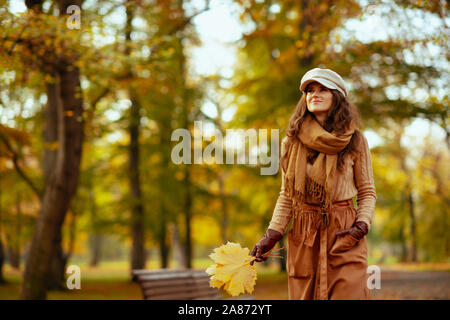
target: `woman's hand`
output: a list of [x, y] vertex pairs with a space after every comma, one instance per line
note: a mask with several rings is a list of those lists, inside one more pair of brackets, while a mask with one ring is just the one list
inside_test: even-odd
[[253, 265], [254, 261], [261, 262], [261, 261], [265, 261], [268, 257], [263, 257], [263, 254], [270, 251], [275, 245], [283, 236], [281, 233], [275, 230], [271, 229], [267, 229], [267, 230], [264, 236], [254, 247], [250, 254], [251, 256], [255, 256], [257, 258], [249, 263]]
[[337, 236], [343, 236], [349, 234], [353, 237], [358, 240], [362, 239], [368, 232], [368, 224], [363, 221], [356, 221], [351, 228], [339, 231], [334, 234]]

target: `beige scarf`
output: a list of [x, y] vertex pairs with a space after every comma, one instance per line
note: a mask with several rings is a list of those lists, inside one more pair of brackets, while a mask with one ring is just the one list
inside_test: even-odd
[[[288, 162], [285, 177], [285, 188], [295, 207], [305, 202], [305, 195], [308, 193], [325, 205], [325, 209], [329, 211], [334, 200], [338, 153], [344, 149], [350, 141], [355, 129], [353, 122], [344, 134], [336, 135], [335, 133], [326, 131], [311, 114], [308, 114], [300, 129], [296, 139], [285, 152], [288, 152]], [[313, 165], [309, 174], [306, 176], [307, 155], [307, 151], [306, 147], [320, 152]]]

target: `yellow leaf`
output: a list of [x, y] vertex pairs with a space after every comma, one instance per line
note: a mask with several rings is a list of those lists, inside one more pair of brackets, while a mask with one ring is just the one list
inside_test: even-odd
[[237, 243], [228, 242], [227, 244], [214, 249], [214, 251], [209, 257], [216, 263], [207, 268], [206, 272], [210, 275], [212, 275], [210, 279], [210, 286], [219, 288], [223, 286], [223, 289], [227, 291], [230, 295], [235, 296], [245, 292], [252, 293], [257, 279], [255, 267], [249, 264], [256, 258], [249, 255], [249, 248], [243, 248]]

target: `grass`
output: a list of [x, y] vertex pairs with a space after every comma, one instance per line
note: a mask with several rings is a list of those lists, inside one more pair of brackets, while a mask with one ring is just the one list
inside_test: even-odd
[[[55, 291], [49, 291], [47, 299], [52, 300], [108, 300], [112, 299], [123, 300], [138, 300], [142, 299], [142, 294], [138, 284], [131, 282], [129, 272], [129, 265], [128, 261], [119, 261], [103, 262], [97, 267], [91, 267], [82, 262], [71, 261], [71, 265], [77, 264], [81, 270], [81, 289], [77, 290]], [[270, 299], [269, 294], [274, 295], [273, 288], [276, 285], [284, 282], [283, 275], [278, 272], [276, 265], [272, 264], [267, 267], [257, 263], [258, 280], [255, 289], [255, 294], [258, 299]], [[0, 300], [18, 299], [20, 292], [20, 286], [22, 270], [13, 269], [8, 265], [4, 265], [4, 274], [7, 284], [5, 285], [0, 285]], [[195, 269], [206, 269], [211, 263], [211, 259], [197, 259], [192, 262]], [[155, 269], [159, 268], [158, 262], [150, 262], [146, 265], [148, 269]], [[176, 264], [172, 263], [175, 269]]]
[[[129, 270], [129, 263], [126, 261], [115, 261], [111, 262], [103, 262], [97, 267], [91, 267], [82, 262], [72, 262], [69, 264], [77, 264], [81, 270], [81, 290], [51, 291], [48, 292], [48, 299], [53, 300], [108, 300], [112, 299], [121, 300], [138, 300], [142, 299], [141, 291], [138, 285], [130, 281]], [[260, 264], [256, 264], [257, 272], [257, 280], [254, 293], [256, 299], [284, 300], [288, 299], [287, 284], [287, 274], [278, 272], [278, 265], [274, 263], [268, 265]], [[13, 269], [8, 265], [5, 265], [4, 270], [5, 279], [9, 282], [5, 285], [0, 285], [0, 300], [18, 299], [20, 291], [21, 271]], [[381, 268], [386, 268], [392, 270], [415, 271], [428, 271], [433, 270], [450, 271], [450, 262], [444, 262], [442, 263], [393, 263], [380, 265]], [[211, 259], [197, 259], [193, 261], [194, 269], [206, 269], [211, 263]], [[155, 269], [159, 268], [158, 263], [152, 261], [147, 264], [147, 269]], [[172, 266], [177, 267], [173, 263]]]
[[[48, 292], [48, 299], [53, 300], [93, 300], [97, 299], [104, 300], [114, 299], [125, 300], [141, 299], [142, 297], [140, 289], [138, 285], [130, 281], [128, 269], [123, 267], [127, 264], [125, 263], [106, 263], [96, 268], [88, 267], [80, 265], [81, 271], [81, 290], [51, 291]], [[0, 286], [0, 300], [14, 299], [18, 299], [20, 291], [21, 271], [16, 270], [6, 266], [4, 270], [5, 278], [8, 283]]]

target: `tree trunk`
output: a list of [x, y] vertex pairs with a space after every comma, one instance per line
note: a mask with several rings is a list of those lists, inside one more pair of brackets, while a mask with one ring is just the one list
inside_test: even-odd
[[47, 288], [45, 283], [50, 269], [53, 256], [58, 252], [58, 241], [65, 216], [77, 187], [79, 174], [82, 150], [82, 144], [84, 136], [83, 129], [84, 123], [82, 115], [83, 111], [83, 104], [80, 93], [80, 78], [79, 69], [72, 64], [61, 63], [61, 68], [56, 77], [56, 81], [60, 82], [60, 91], [58, 95], [61, 99], [60, 109], [58, 113], [58, 146], [55, 166], [46, 184], [40, 211], [38, 215], [23, 279], [20, 297], [24, 299], [45, 299]]
[[185, 250], [180, 238], [179, 231], [178, 227], [176, 223], [170, 223], [170, 228], [172, 236], [172, 241], [174, 253], [174, 257], [178, 264], [181, 268], [186, 268], [186, 261]]
[[169, 148], [171, 140], [170, 139], [171, 134], [170, 119], [167, 112], [161, 120], [160, 138], [161, 152], [161, 167], [160, 184], [161, 200], [160, 215], [159, 219], [160, 223], [159, 236], [159, 242], [161, 261], [161, 268], [167, 268], [169, 264], [170, 248], [168, 244], [167, 234], [168, 216], [170, 214], [169, 207], [167, 204], [170, 185], [169, 184], [169, 178], [170, 180], [169, 172], [170, 152]]
[[13, 230], [12, 231], [9, 243], [9, 258], [11, 266], [16, 269], [20, 269], [20, 250], [21, 246], [20, 243], [22, 226], [21, 196], [19, 192], [16, 199], [16, 217]]
[[415, 208], [413, 196], [411, 189], [408, 193], [408, 199], [410, 218], [410, 223], [411, 245], [411, 262], [417, 262], [417, 244], [416, 225], [416, 221]]
[[402, 226], [399, 231], [399, 236], [400, 240], [401, 250], [400, 260], [401, 262], [405, 262], [407, 261], [408, 253], [406, 242], [406, 240], [403, 229], [403, 226]]
[[47, 286], [47, 290], [65, 290], [67, 289], [65, 281], [65, 272], [68, 261], [73, 251], [74, 244], [75, 240], [75, 233], [76, 223], [75, 214], [73, 210], [71, 210], [69, 225], [69, 240], [68, 251], [64, 253], [62, 246], [62, 230], [59, 230], [59, 234], [55, 242], [56, 250], [54, 255], [52, 261], [51, 269], [48, 275]]
[[22, 219], [21, 204], [21, 194], [17, 194], [15, 205], [16, 209], [16, 214], [14, 218], [12, 214], [9, 215], [10, 221], [8, 230], [5, 230], [6, 240], [7, 242], [5, 246], [7, 253], [9, 264], [15, 269], [20, 270], [20, 239]]
[[[312, 22], [312, 18], [310, 14], [306, 14], [307, 12], [308, 2], [303, 0], [300, 5], [301, 9], [301, 12], [299, 12], [299, 16], [301, 16], [299, 27], [299, 34], [301, 34], [307, 30], [307, 26], [315, 25], [313, 20]], [[307, 52], [300, 56], [298, 67], [303, 68], [309, 69], [312, 64], [314, 56], [311, 50], [311, 53]], [[308, 39], [301, 39], [306, 41], [305, 46], [306, 48], [310, 45], [312, 41], [311, 39], [313, 35], [310, 31]]]
[[65, 267], [67, 262], [67, 258], [63, 251], [62, 246], [62, 236], [61, 229], [57, 230], [57, 234], [54, 241], [55, 250], [51, 262], [51, 266], [49, 271], [47, 275], [47, 280], [46, 282], [47, 286], [47, 290], [66, 290], [65, 281]]
[[90, 265], [91, 267], [95, 267], [99, 264], [101, 257], [102, 235], [95, 234], [91, 235], [90, 244], [91, 250]]
[[[410, 252], [410, 261], [415, 262], [417, 261], [417, 243], [416, 226], [415, 209], [413, 195], [413, 185], [411, 182], [411, 173], [406, 164], [407, 151], [401, 144], [401, 139], [403, 135], [404, 131], [404, 126], [400, 126], [395, 132], [394, 140], [397, 147], [398, 148], [396, 152], [397, 156], [400, 161], [400, 166], [402, 171], [406, 175], [407, 179], [404, 192], [405, 198], [402, 197], [402, 201], [408, 206], [410, 220], [409, 218], [410, 238], [411, 243]], [[408, 260], [407, 254], [403, 253], [402, 256], [402, 260]], [[406, 237], [403, 237], [404, 241], [406, 247]]]
[[161, 262], [161, 268], [168, 268], [169, 248], [167, 244], [167, 221], [165, 217], [165, 213], [166, 211], [164, 207], [161, 211], [161, 223], [159, 237], [159, 243]]
[[19, 270], [20, 268], [20, 255], [15, 248], [7, 247], [8, 257], [9, 264], [10, 264], [12, 268]]
[[131, 265], [132, 269], [145, 269], [144, 230], [144, 215], [142, 201], [142, 197], [139, 170], [139, 122], [140, 124], [139, 105], [135, 100], [132, 100], [130, 120], [130, 148], [129, 153], [130, 179], [132, 206], [131, 210], [132, 220], [132, 252]]
[[[409, 213], [410, 221], [409, 219], [410, 235], [411, 242], [410, 253], [410, 261], [415, 262], [417, 261], [417, 243], [416, 226], [415, 209], [413, 195], [413, 187], [410, 181], [411, 177], [410, 179], [411, 174], [407, 167], [405, 157], [402, 153], [400, 156], [400, 162], [402, 170], [406, 175], [408, 180], [406, 184], [405, 193], [407, 199], [405, 199], [408, 204]], [[400, 142], [401, 134], [397, 134], [397, 139], [399, 147], [401, 148]]]
[[[167, 207], [165, 203], [166, 199], [166, 195], [162, 193], [161, 199], [160, 218], [159, 216], [160, 225], [158, 234], [161, 264], [161, 268], [168, 268], [169, 264], [169, 258], [170, 250], [167, 241], [167, 227], [168, 223], [167, 219], [168, 211]], [[165, 173], [164, 171], [161, 181], [160, 185], [162, 190], [167, 190], [167, 185], [164, 180], [165, 180]], [[162, 169], [163, 171], [167, 170], [164, 166]]]
[[17, 215], [15, 233], [14, 250], [16, 254], [16, 262], [15, 267], [20, 270], [20, 258], [21, 250], [20, 252], [21, 247], [21, 243], [20, 238], [21, 240], [22, 226], [22, 216], [21, 203], [21, 199], [20, 194], [17, 199], [16, 206], [17, 210], [16, 211]]
[[43, 134], [44, 146], [42, 158], [42, 164], [44, 179], [44, 183], [47, 184], [52, 174], [56, 164], [58, 152], [58, 120], [60, 116], [58, 114], [62, 107], [62, 103], [60, 93], [60, 84], [58, 80], [54, 83], [49, 83], [46, 85], [47, 97], [47, 103], [44, 112], [44, 118], [45, 120], [43, 130]]
[[93, 267], [97, 266], [100, 260], [101, 256], [102, 237], [99, 232], [97, 225], [98, 224], [97, 219], [97, 208], [96, 201], [94, 193], [92, 189], [93, 187], [90, 180], [89, 189], [90, 210], [91, 218], [90, 216], [91, 224], [91, 232], [89, 236], [90, 250], [91, 255], [90, 260], [90, 266]]
[[[192, 209], [192, 187], [190, 166], [188, 164], [184, 164], [184, 173], [183, 184], [185, 193], [184, 206], [185, 237], [184, 244], [185, 266], [188, 270], [192, 268], [192, 238], [191, 231]], [[186, 57], [184, 54], [183, 37], [177, 37], [178, 45], [180, 49], [178, 53], [180, 65], [181, 87], [183, 98], [183, 103], [182, 122], [184, 128], [189, 128], [189, 114], [191, 103], [189, 95], [189, 90], [186, 83], [187, 74], [186, 65]], [[179, 9], [183, 16], [185, 16], [182, 0], [180, 0], [178, 4]]]
[[[431, 174], [435, 180], [436, 184], [436, 194], [442, 199], [443, 203], [441, 207], [441, 220], [442, 230], [448, 230], [449, 228], [448, 221], [449, 223], [448, 214], [448, 209], [450, 206], [450, 199], [447, 194], [443, 180], [442, 173], [439, 166], [442, 156], [441, 152], [435, 154], [431, 154], [434, 160], [432, 167], [428, 169]], [[444, 242], [444, 260], [450, 257], [450, 232], [444, 232], [444, 239], [441, 240]], [[430, 156], [428, 152], [425, 152], [424, 157]]]
[[5, 259], [4, 259], [5, 257], [3, 248], [3, 244], [1, 238], [1, 232], [0, 234], [0, 284], [5, 284], [6, 282], [6, 281], [3, 274], [3, 268]]
[[192, 206], [191, 184], [190, 177], [190, 171], [187, 165], [185, 165], [184, 185], [185, 187], [185, 204], [184, 208], [185, 226], [185, 266], [188, 270], [192, 268], [192, 249], [191, 224], [191, 220], [192, 212], [191, 214]]
[[[132, 239], [131, 262], [131, 269], [145, 269], [144, 227], [145, 223], [144, 218], [144, 211], [142, 203], [142, 196], [139, 169], [139, 156], [140, 152], [139, 139], [139, 130], [141, 118], [140, 115], [140, 106], [137, 100], [135, 91], [131, 88], [129, 91], [130, 101], [131, 99], [129, 134], [130, 134], [129, 157], [129, 174], [131, 194], [131, 231]], [[132, 22], [134, 14], [134, 6], [132, 1], [128, 1], [126, 8], [126, 22], [125, 37], [127, 45], [130, 44], [131, 42]], [[130, 54], [130, 50], [128, 46], [125, 53]], [[133, 73], [130, 70], [130, 75]]]
[[227, 204], [226, 194], [224, 186], [224, 173], [220, 172], [218, 176], [219, 187], [219, 191], [221, 203], [222, 212], [221, 221], [221, 234], [222, 242], [226, 244], [228, 240], [227, 235], [229, 219], [228, 215]]
[[[56, 165], [58, 153], [58, 132], [59, 126], [58, 122], [59, 118], [59, 113], [62, 107], [60, 81], [55, 81], [57, 82], [47, 84], [47, 90], [48, 102], [44, 111], [45, 120], [43, 133], [44, 143], [46, 146], [43, 151], [43, 159], [42, 164], [44, 176], [44, 180], [47, 185]], [[47, 275], [47, 290], [64, 290], [64, 269], [65, 265], [64, 256], [62, 249], [62, 242], [61, 230], [59, 230], [55, 240], [55, 248], [54, 255], [52, 258], [51, 267]]]

